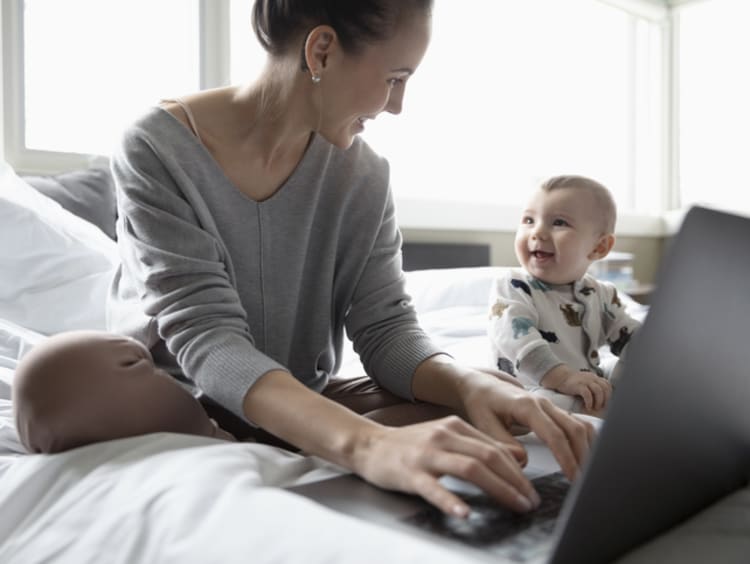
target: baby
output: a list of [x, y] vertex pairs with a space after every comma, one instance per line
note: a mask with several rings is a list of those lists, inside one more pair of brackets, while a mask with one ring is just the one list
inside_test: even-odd
[[612, 353], [620, 358], [631, 336], [640, 324], [625, 311], [613, 284], [595, 280], [587, 271], [591, 263], [606, 256], [613, 247], [616, 207], [610, 192], [598, 182], [582, 176], [558, 176], [547, 180], [531, 197], [516, 233], [515, 253], [523, 269], [511, 269], [506, 276], [495, 281], [490, 302], [489, 334], [493, 361], [499, 369], [517, 376], [527, 386], [538, 386], [581, 399], [585, 413], [601, 414], [611, 396], [612, 386], [601, 365], [599, 348], [608, 343]]

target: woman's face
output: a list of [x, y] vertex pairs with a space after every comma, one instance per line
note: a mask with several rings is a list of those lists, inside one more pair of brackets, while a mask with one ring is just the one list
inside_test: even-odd
[[354, 136], [364, 131], [366, 122], [384, 111], [396, 114], [401, 112], [406, 82], [420, 64], [429, 43], [431, 31], [431, 18], [429, 14], [417, 14], [404, 20], [393, 37], [385, 41], [366, 46], [363, 51], [354, 55], [349, 55], [339, 50], [332, 56], [331, 65], [316, 88], [321, 88], [321, 112], [318, 130], [329, 142], [344, 150], [352, 144]]

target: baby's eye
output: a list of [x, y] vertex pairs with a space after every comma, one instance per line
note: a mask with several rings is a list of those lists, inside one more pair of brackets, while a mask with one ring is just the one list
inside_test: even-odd
[[553, 221], [553, 225], [556, 226], [568, 226], [569, 224], [566, 220], [559, 218], [558, 218]]
[[400, 78], [392, 78], [388, 80], [389, 87], [393, 88], [404, 83], [404, 79]]
[[529, 225], [533, 225], [534, 221], [533, 218], [532, 218], [528, 216], [524, 216], [521, 221], [522, 224]]

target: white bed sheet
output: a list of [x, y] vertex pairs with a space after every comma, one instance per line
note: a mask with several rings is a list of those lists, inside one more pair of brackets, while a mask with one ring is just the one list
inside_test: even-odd
[[275, 487], [333, 475], [339, 470], [315, 458], [296, 455], [266, 445], [225, 443], [206, 438], [163, 433], [107, 442], [49, 456], [21, 456], [4, 472], [0, 494], [0, 563], [64, 562], [159, 563], [211, 562], [298, 563], [368, 562], [459, 563], [469, 561], [418, 539], [335, 513], [309, 500]]

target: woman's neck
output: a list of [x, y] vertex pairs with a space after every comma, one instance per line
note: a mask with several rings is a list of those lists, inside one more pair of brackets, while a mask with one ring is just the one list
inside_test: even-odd
[[257, 81], [246, 86], [236, 88], [232, 100], [236, 118], [235, 126], [236, 142], [239, 148], [245, 146], [249, 149], [248, 153], [256, 155], [261, 159], [264, 167], [273, 167], [275, 162], [287, 160], [290, 155], [301, 155], [308, 143], [315, 128], [314, 112], [309, 101], [309, 91], [305, 91], [306, 82], [297, 69], [295, 75], [277, 65], [269, 65]]

